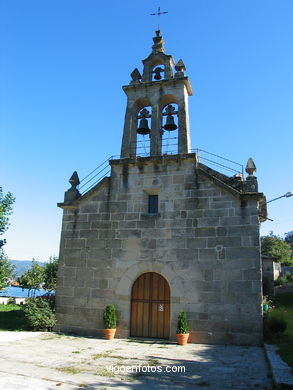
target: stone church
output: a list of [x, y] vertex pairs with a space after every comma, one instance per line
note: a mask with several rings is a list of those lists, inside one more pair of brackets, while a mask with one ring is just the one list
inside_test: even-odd
[[156, 31], [151, 53], [144, 61], [142, 74], [137, 68], [132, 72], [130, 84], [123, 86], [127, 101], [120, 158], [109, 160], [111, 172], [81, 196], [78, 187], [80, 181], [76, 172], [70, 178], [71, 187], [65, 194], [64, 202], [57, 205], [63, 209], [63, 217], [60, 250], [60, 260], [56, 298], [58, 331], [102, 337], [102, 311], [109, 302], [116, 306], [118, 314], [117, 337], [156, 338], [174, 340], [179, 311], [186, 311], [190, 327], [190, 342], [256, 345], [262, 344], [262, 293], [259, 230], [260, 222], [266, 218], [266, 204], [264, 195], [259, 192], [253, 160], [249, 159], [246, 167], [247, 177], [241, 172], [230, 177], [203, 164], [199, 154], [192, 151], [190, 141], [188, 100], [192, 93], [192, 88], [182, 59], [175, 64], [173, 56], [165, 54], [164, 42], [160, 31]]

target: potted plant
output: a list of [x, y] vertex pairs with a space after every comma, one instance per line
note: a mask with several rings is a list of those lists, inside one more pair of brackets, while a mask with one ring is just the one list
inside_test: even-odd
[[103, 313], [104, 330], [103, 328], [104, 335], [107, 340], [111, 340], [114, 338], [116, 330], [116, 325], [117, 321], [116, 310], [115, 306], [112, 304], [108, 304], [105, 309]]
[[180, 345], [186, 345], [188, 341], [189, 333], [189, 328], [187, 320], [186, 313], [183, 311], [182, 310], [179, 314], [178, 319], [177, 329], [176, 333], [177, 343]]

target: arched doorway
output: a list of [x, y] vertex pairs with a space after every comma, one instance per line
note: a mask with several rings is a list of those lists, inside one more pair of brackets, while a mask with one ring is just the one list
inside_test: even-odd
[[159, 274], [154, 272], [149, 272], [143, 274], [137, 278], [132, 287], [131, 306], [131, 324], [130, 335], [137, 337], [159, 338], [168, 339], [169, 337], [170, 325], [170, 288], [166, 279]]

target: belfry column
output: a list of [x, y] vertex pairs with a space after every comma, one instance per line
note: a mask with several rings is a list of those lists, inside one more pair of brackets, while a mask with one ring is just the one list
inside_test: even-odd
[[134, 157], [136, 154], [136, 141], [137, 119], [137, 115], [134, 114], [134, 109], [131, 102], [128, 99], [128, 102], [125, 115], [124, 127], [122, 143], [121, 152], [121, 158], [125, 158]]
[[153, 107], [152, 105], [152, 111], [151, 132], [151, 137], [150, 154], [151, 156], [160, 155], [161, 155], [162, 143], [162, 134], [161, 125], [162, 119], [160, 111], [158, 105], [154, 105]]
[[179, 98], [178, 105], [178, 153], [181, 154], [190, 153], [191, 149], [190, 134], [189, 117], [188, 102], [188, 94], [185, 86], [181, 91], [183, 92]]

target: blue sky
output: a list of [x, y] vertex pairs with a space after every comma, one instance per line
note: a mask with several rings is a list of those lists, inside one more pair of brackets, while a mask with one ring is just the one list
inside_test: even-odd
[[[141, 60], [149, 56], [158, 19], [149, 15], [157, 10], [158, 5], [169, 13], [161, 17], [161, 29], [165, 42], [166, 54], [172, 54], [175, 60], [183, 59], [195, 94], [189, 100], [192, 147], [204, 149], [243, 164], [252, 156], [256, 164], [259, 188], [270, 200], [293, 189], [292, 175], [293, 161], [292, 143], [293, 69], [292, 43], [293, 39], [293, 0], [189, 0], [182, 2], [168, 0], [140, 2], [131, 0], [104, 2], [96, 0], [0, 0], [0, 116], [1, 150], [0, 184], [5, 192], [11, 191], [16, 198], [10, 229], [5, 236], [8, 242], [5, 249], [10, 259], [30, 259], [47, 260], [50, 255], [58, 254], [62, 212], [55, 204], [63, 200], [64, 191], [69, 188], [68, 180], [75, 169], [81, 178], [110, 156], [119, 154], [126, 103], [126, 97], [120, 86], [129, 84], [131, 71], [136, 67], [142, 71]], [[262, 235], [272, 230], [281, 235], [293, 229], [293, 197], [269, 204], [269, 217], [275, 221], [262, 224]]]

